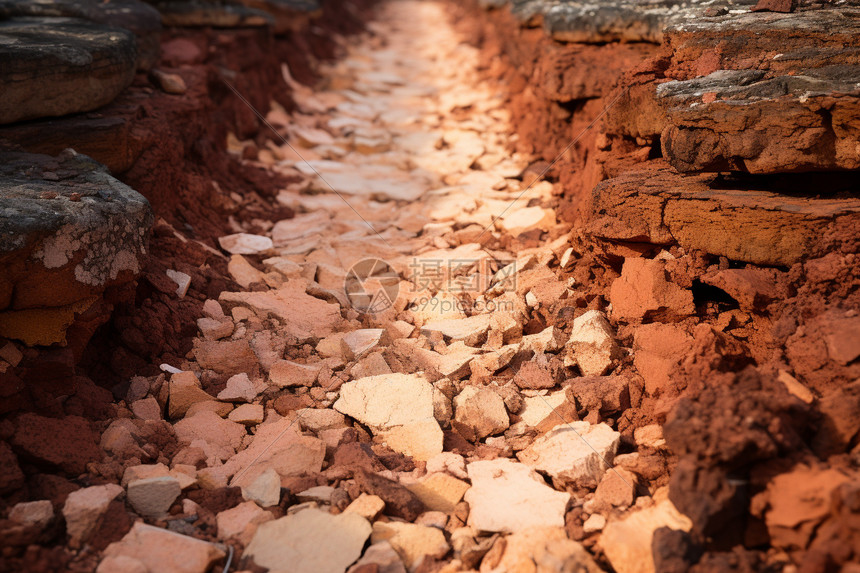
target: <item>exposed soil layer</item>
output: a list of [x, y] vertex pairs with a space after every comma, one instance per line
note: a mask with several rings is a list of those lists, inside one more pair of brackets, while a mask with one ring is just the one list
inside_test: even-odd
[[[700, 78], [720, 69], [765, 69], [756, 78], [796, 73], [814, 66], [817, 54], [804, 30], [806, 22], [825, 21], [827, 13], [801, 12], [792, 45], [809, 45], [803, 56], [785, 67], [757, 65], [749, 58], [757, 51], [786, 51], [786, 44], [758, 33], [754, 49], [744, 42], [762, 20], [748, 14], [742, 22], [697, 35], [697, 28], [672, 33], [664, 44], [559, 43], [539, 28], [528, 27], [506, 7], [487, 9], [473, 4], [456, 10], [458, 23], [481, 48], [487, 71], [509, 92], [509, 107], [520, 138], [516, 147], [537, 153], [545, 163], [558, 160], [551, 171], [574, 209], [560, 211], [577, 227], [585, 228], [586, 242], [615, 270], [624, 256], [623, 280], [631, 257], [666, 249], [676, 257], [661, 270], [673, 283], [692, 290], [695, 308], [675, 309], [658, 301], [678, 300], [658, 293], [650, 311], [626, 313], [631, 298], [642, 300], [648, 273], [630, 267], [630, 281], [613, 285], [609, 299], [634, 340], [635, 364], [646, 385], [642, 407], [663, 422], [668, 446], [679, 457], [671, 472], [670, 499], [693, 520], [693, 552], [685, 545], [656, 570], [687, 569], [702, 556], [695, 570], [778, 568], [785, 557], [805, 571], [822, 571], [856, 559], [856, 539], [839, 538], [854, 549], [842, 551], [829, 531], [852, 525], [837, 525], [844, 497], [855, 495], [836, 486], [847, 476], [856, 476], [858, 426], [846, 421], [856, 415], [854, 388], [860, 375], [858, 325], [857, 242], [851, 238], [857, 228], [857, 172], [818, 173], [809, 177], [718, 173], [684, 176], [667, 167], [661, 152], [680, 138], [654, 92], [666, 80]], [[726, 99], [732, 79], [721, 86], [716, 82], [689, 96], [701, 122], [732, 129], [730, 115], [708, 108], [708, 98]], [[758, 137], [776, 137], [780, 128], [798, 135], [797, 118], [779, 115], [791, 105], [785, 98], [764, 103], [772, 107], [770, 128], [755, 124], [740, 134], [748, 145]], [[821, 489], [834, 492], [820, 498], [828, 510], [813, 518], [790, 489], [821, 474]], [[790, 171], [798, 168], [775, 156], [769, 165], [746, 163], [750, 171]], [[565, 59], [573, 70], [590, 70], [586, 80], [557, 73], [554, 63]], [[698, 162], [694, 171], [738, 169], [738, 164]], [[588, 133], [579, 134], [604, 109], [606, 113]], [[832, 156], [826, 156], [812, 169], [827, 170]], [[809, 389], [792, 396], [798, 379]], [[794, 512], [784, 524], [779, 511]], [[559, 99], [559, 91], [577, 95]], [[558, 155], [573, 140], [571, 150]]]

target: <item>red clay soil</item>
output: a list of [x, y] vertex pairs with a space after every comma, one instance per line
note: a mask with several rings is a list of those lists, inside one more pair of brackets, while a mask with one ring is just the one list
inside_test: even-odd
[[[118, 177], [149, 199], [157, 217], [150, 244], [151, 253], [134, 297], [118, 309], [90, 343], [80, 366], [98, 382], [157, 373], [157, 363], [178, 363], [190, 349], [203, 301], [235, 286], [226, 270], [227, 258], [219, 254], [217, 237], [233, 232], [224, 224], [230, 217], [276, 221], [293, 216], [292, 211], [276, 202], [277, 191], [290, 181], [261, 169], [245, 165], [227, 153], [225, 144], [228, 131], [241, 139], [254, 138], [262, 149], [268, 139], [278, 139], [232, 91], [225, 79], [264, 116], [273, 100], [290, 112], [294, 107], [280, 64], [286, 62], [294, 79], [310, 84], [317, 80], [312, 62], [330, 59], [337, 55], [333, 35], [355, 33], [364, 26], [356, 15], [368, 7], [359, 0], [350, 11], [325, 2], [319, 23], [305, 30], [272, 37], [268, 28], [224, 31], [182, 29], [165, 32], [160, 69], [181, 74], [190, 90], [181, 98], [158, 93], [148, 94], [134, 128], [143, 134], [146, 149], [129, 169]], [[191, 286], [184, 300], [175, 298], [175, 285], [164, 273], [169, 268], [192, 276]], [[138, 77], [135, 88], [150, 91], [146, 77]], [[112, 356], [110, 363], [104, 363], [104, 356]]]

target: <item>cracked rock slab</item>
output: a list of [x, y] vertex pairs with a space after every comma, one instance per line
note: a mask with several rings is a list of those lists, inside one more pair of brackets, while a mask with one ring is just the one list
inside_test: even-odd
[[371, 526], [366, 519], [351, 511], [336, 516], [312, 507], [273, 521], [266, 522], [259, 526], [243, 555], [252, 557], [257, 565], [268, 568], [271, 573], [341, 573], [361, 556], [363, 547], [371, 532]]
[[464, 499], [470, 506], [468, 525], [482, 531], [512, 533], [536, 526], [563, 527], [565, 509], [571, 494], [556, 491], [546, 485], [543, 479], [526, 465], [507, 459], [498, 459], [490, 461], [479, 461], [468, 464], [467, 471], [473, 486], [465, 493]]
[[[681, 176], [664, 167], [653, 170], [631, 171], [597, 185], [592, 192], [592, 209], [588, 232], [593, 236], [615, 242], [634, 242], [661, 245], [677, 244], [688, 250], [700, 250], [710, 254], [765, 266], [790, 266], [820, 251], [820, 239], [832, 225], [839, 225], [845, 217], [860, 217], [860, 200], [853, 198], [810, 198], [801, 194], [805, 188], [808, 194], [812, 189], [813, 181], [794, 176], [793, 193], [783, 193], [758, 190], [740, 178], [722, 180], [711, 175]], [[851, 181], [845, 181], [845, 190], [851, 189]]]

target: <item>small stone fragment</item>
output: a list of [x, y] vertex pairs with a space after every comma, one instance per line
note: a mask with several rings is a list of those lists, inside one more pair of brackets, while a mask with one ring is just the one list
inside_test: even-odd
[[621, 357], [621, 351], [614, 339], [614, 334], [611, 327], [605, 317], [599, 311], [593, 310], [585, 313], [574, 320], [570, 338], [567, 343], [568, 355], [565, 359], [565, 365], [577, 365], [584, 376], [601, 376], [607, 373], [612, 367], [614, 360]]
[[273, 248], [273, 243], [271, 239], [264, 236], [245, 233], [239, 233], [230, 235], [219, 237], [218, 241], [221, 248], [231, 254], [246, 255], [256, 255]]
[[185, 415], [191, 405], [197, 402], [209, 401], [214, 398], [210, 395], [202, 390], [200, 382], [195, 374], [189, 371], [172, 374], [168, 383], [168, 397], [169, 403], [168, 414], [171, 419], [179, 418]]
[[220, 512], [216, 518], [218, 540], [225, 540], [235, 538], [244, 544], [249, 543], [258, 525], [273, 520], [271, 512], [262, 509], [252, 501], [246, 501], [230, 509]]
[[127, 495], [129, 503], [139, 515], [149, 519], [156, 519], [164, 517], [173, 503], [180, 494], [182, 489], [177, 479], [173, 477], [153, 477], [133, 481], [128, 484]]
[[176, 294], [180, 298], [184, 298], [191, 284], [191, 277], [185, 273], [171, 269], [165, 271], [167, 276], [177, 284]]
[[510, 422], [503, 398], [497, 393], [487, 388], [478, 388], [468, 385], [461, 393], [454, 398], [455, 422], [466, 439], [477, 440], [504, 432], [509, 426]]
[[256, 502], [259, 506], [264, 508], [274, 506], [280, 502], [281, 492], [281, 479], [277, 472], [273, 469], [269, 469], [262, 473], [254, 480], [248, 486], [242, 487], [242, 494], [244, 499]]
[[386, 540], [400, 556], [408, 571], [413, 572], [417, 569], [425, 557], [440, 559], [446, 555], [450, 548], [442, 531], [434, 527], [430, 527], [409, 523], [395, 522], [374, 522], [371, 543], [378, 543]]
[[38, 500], [40, 501], [22, 502], [14, 505], [10, 511], [8, 516], [10, 520], [21, 525], [30, 526], [42, 530], [48, 526], [53, 520], [55, 515], [53, 505], [50, 500]]
[[252, 402], [263, 388], [252, 382], [246, 373], [241, 373], [230, 377], [227, 381], [225, 389], [220, 392], [217, 396], [219, 400], [234, 402]]
[[416, 483], [406, 486], [411, 491], [417, 495], [429, 510], [449, 513], [453, 512], [465, 493], [470, 487], [468, 483], [444, 473], [434, 473]]
[[378, 515], [382, 512], [386, 504], [379, 496], [362, 493], [353, 501], [347, 507], [343, 512], [355, 512], [371, 522], [375, 520]]
[[264, 416], [264, 409], [262, 405], [256, 404], [242, 404], [233, 410], [228, 416], [228, 420], [248, 426], [259, 424], [263, 422]]

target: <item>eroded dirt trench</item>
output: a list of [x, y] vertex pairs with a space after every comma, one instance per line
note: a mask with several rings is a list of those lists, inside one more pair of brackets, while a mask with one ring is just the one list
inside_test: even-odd
[[[549, 158], [515, 152], [518, 135], [510, 116], [511, 86], [490, 78], [485, 58], [442, 2], [404, 0], [380, 3], [363, 34], [346, 39], [344, 57], [322, 66], [315, 89], [287, 77], [296, 109], [289, 113], [275, 103], [262, 128], [276, 131], [267, 146], [229, 134], [228, 152], [285, 183], [274, 202], [292, 218], [233, 216], [225, 223], [233, 232], [218, 238], [233, 285], [205, 301], [190, 353], [160, 365], [161, 375], [131, 377], [90, 444], [87, 421], [71, 415], [61, 423], [29, 412], [2, 428], [12, 447], [0, 450], [9, 462], [2, 486], [20, 487], [26, 470], [30, 494], [13, 494], [3, 526], [8, 542], [2, 568], [112, 572], [167, 571], [273, 571], [295, 573], [497, 572], [795, 570], [822, 571], [855, 558], [857, 494], [855, 391], [830, 382], [828, 366], [811, 367], [823, 351], [798, 333], [794, 373], [808, 367], [812, 390], [797, 379], [777, 349], [782, 343], [774, 306], [790, 299], [797, 314], [815, 315], [827, 297], [854, 296], [830, 287], [797, 299], [800, 271], [752, 267], [674, 246], [608, 250], [562, 213], [570, 172], [560, 182]], [[818, 260], [819, 273], [854, 261], [837, 252]], [[851, 368], [857, 353], [821, 334]], [[182, 274], [167, 274], [187, 291]]]

